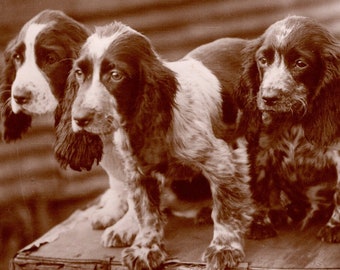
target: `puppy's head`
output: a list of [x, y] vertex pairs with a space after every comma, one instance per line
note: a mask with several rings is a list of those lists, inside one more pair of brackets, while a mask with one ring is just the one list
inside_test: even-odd
[[251, 42], [244, 54], [244, 71], [242, 76], [239, 97], [239, 104], [250, 111], [257, 110], [261, 112], [262, 120], [265, 125], [273, 124], [276, 120], [283, 116], [296, 122], [300, 122], [304, 125], [307, 136], [314, 140], [320, 141], [323, 136], [329, 137], [325, 132], [331, 131], [329, 120], [335, 117], [333, 113], [328, 111], [329, 104], [338, 99], [334, 89], [335, 82], [339, 79], [339, 48], [336, 40], [327, 30], [309, 18], [296, 16], [291, 16], [270, 26], [261, 37]]
[[170, 121], [163, 118], [163, 112], [169, 113], [176, 88], [176, 81], [173, 73], [162, 64], [147, 38], [136, 31], [120, 23], [115, 23], [98, 29], [87, 41], [81, 51], [81, 55], [74, 64], [73, 75], [79, 86], [79, 91], [72, 110], [72, 127], [75, 132], [84, 130], [96, 134], [110, 134], [119, 127], [125, 127], [131, 134], [135, 128], [142, 132], [147, 130], [147, 126], [158, 121]]
[[[143, 147], [146, 134], [157, 127], [165, 128], [169, 126], [171, 116], [169, 112], [172, 104], [177, 85], [174, 74], [162, 64], [147, 38], [136, 31], [120, 23], [115, 23], [97, 28], [95, 32], [89, 37], [81, 50], [79, 58], [76, 60], [69, 78], [69, 89], [66, 93], [67, 100], [74, 100], [72, 108], [67, 107], [62, 109], [64, 113], [60, 126], [63, 131], [57, 132], [63, 136], [57, 136], [59, 143], [59, 149], [68, 149], [60, 154], [57, 149], [57, 155], [61, 156], [64, 164], [72, 164], [77, 167], [69, 153], [77, 153], [78, 157], [88, 159], [83, 163], [90, 164], [99, 159], [102, 152], [98, 136], [111, 136], [117, 128], [124, 128], [131, 138], [130, 142], [136, 153], [141, 153], [140, 149]], [[86, 145], [79, 145], [82, 140], [61, 140], [66, 136], [77, 136], [81, 134], [91, 134], [92, 138]], [[72, 127], [75, 135], [70, 135], [71, 129], [65, 130], [68, 126]], [[78, 166], [84, 167], [81, 161]]]
[[3, 105], [2, 115], [2, 119], [4, 126], [3, 136], [6, 142], [17, 139], [30, 127], [31, 116], [35, 114], [42, 114], [53, 112], [64, 95], [64, 91], [67, 78], [69, 72], [72, 67], [72, 62], [77, 56], [80, 47], [87, 37], [88, 33], [84, 27], [60, 11], [46, 10], [37, 15], [24, 25], [18, 35], [8, 45], [5, 51], [5, 67], [3, 73], [1, 85], [1, 101]]
[[325, 50], [329, 42], [329, 38], [323, 29], [313, 21], [307, 18], [294, 16], [278, 22], [269, 27], [263, 36], [263, 41], [260, 47], [255, 53], [255, 58], [260, 80], [259, 91], [257, 95], [257, 106], [262, 111], [270, 113], [291, 113], [297, 116], [303, 116], [307, 111], [313, 100], [319, 93], [320, 89], [320, 85], [325, 76], [326, 60]]

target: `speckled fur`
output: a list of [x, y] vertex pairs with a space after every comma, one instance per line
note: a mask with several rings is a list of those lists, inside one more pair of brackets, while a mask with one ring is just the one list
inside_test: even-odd
[[[245, 132], [249, 142], [249, 151], [252, 162], [252, 179], [251, 183], [254, 198], [258, 208], [249, 234], [253, 238], [273, 237], [276, 233], [272, 223], [292, 221], [299, 222], [302, 228], [306, 228], [311, 220], [325, 216], [329, 219], [327, 223], [318, 233], [319, 238], [328, 242], [340, 242], [340, 207], [339, 203], [340, 189], [339, 151], [340, 121], [340, 94], [340, 47], [338, 41], [323, 27], [309, 18], [295, 16], [291, 16], [270, 26], [262, 36], [251, 42], [244, 51], [243, 64], [243, 72], [237, 97], [243, 112], [240, 129]], [[330, 211], [334, 211], [330, 218]]]
[[[130, 269], [156, 269], [165, 261], [166, 254], [163, 242], [164, 232], [164, 219], [160, 207], [160, 193], [163, 185], [170, 179], [175, 179], [179, 177], [176, 167], [188, 166], [194, 174], [200, 170], [209, 181], [213, 199], [213, 208], [214, 236], [204, 256], [208, 269], [219, 269], [236, 266], [244, 257], [243, 236], [251, 219], [252, 208], [248, 184], [248, 166], [245, 140], [240, 139], [236, 144], [229, 144], [224, 139], [226, 127], [223, 121], [221, 87], [219, 80], [201, 63], [191, 58], [169, 63], [162, 61], [152, 48], [147, 38], [130, 28], [119, 23], [115, 23], [98, 29], [83, 47], [80, 58], [76, 62], [74, 74], [79, 84], [79, 91], [72, 110], [73, 124], [74, 131], [103, 132], [113, 132], [113, 140], [124, 162], [129, 191], [136, 213], [140, 228], [133, 245], [123, 251], [123, 263]], [[111, 41], [104, 46], [99, 43]], [[100, 52], [97, 47], [106, 48]]]

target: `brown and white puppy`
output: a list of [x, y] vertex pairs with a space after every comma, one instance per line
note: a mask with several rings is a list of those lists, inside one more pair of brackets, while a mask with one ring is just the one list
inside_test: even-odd
[[204, 256], [208, 269], [221, 269], [234, 266], [244, 258], [243, 243], [243, 235], [251, 218], [251, 201], [248, 186], [248, 165], [245, 147], [239, 142], [240, 147], [236, 149], [226, 141], [226, 127], [223, 121], [223, 98], [220, 81], [207, 67], [195, 59], [188, 57], [176, 62], [166, 62], [161, 60], [145, 36], [120, 23], [114, 23], [107, 26], [97, 28], [84, 45], [71, 73], [70, 91], [77, 93], [72, 109], [72, 127], [75, 132], [85, 131], [103, 135], [114, 133], [112, 139], [122, 158], [127, 176], [130, 199], [138, 221], [140, 229], [132, 246], [123, 251], [123, 262], [131, 269], [156, 269], [165, 261], [166, 257], [163, 240], [164, 232], [164, 219], [160, 209], [159, 192], [168, 179], [182, 178], [180, 175], [201, 172], [209, 180], [213, 201], [214, 236]]
[[[222, 106], [223, 110], [223, 119], [226, 124], [225, 135], [232, 141], [235, 135], [235, 130], [238, 112], [235, 101], [233, 98], [233, 91], [237, 86], [241, 68], [241, 52], [248, 42], [244, 40], [235, 38], [222, 38], [215, 41], [202, 45], [188, 53], [187, 57], [194, 58], [202, 63], [211, 70], [220, 81], [223, 100]], [[181, 172], [181, 179], [173, 179], [166, 182], [161, 193], [161, 208], [168, 210], [174, 215], [189, 218], [194, 218], [196, 223], [205, 223], [211, 221], [209, 213], [212, 204], [209, 184], [205, 178], [200, 174], [193, 176], [191, 172], [188, 174]], [[94, 141], [94, 134], [89, 140], [87, 144], [79, 144], [79, 141], [74, 141], [74, 135], [68, 136], [71, 124], [71, 105], [74, 100], [77, 91], [76, 87], [70, 87], [67, 102], [62, 103], [63, 118], [57, 127], [57, 142], [56, 155], [64, 167], [71, 163], [74, 167], [79, 160], [75, 158], [72, 153], [76, 153], [80, 156], [87, 158], [86, 164], [91, 164], [94, 162], [99, 150], [92, 145], [98, 145]], [[102, 236], [101, 242], [105, 247], [116, 246], [126, 246], [131, 245], [139, 229], [134, 210], [128, 207], [129, 210], [121, 220], [106, 228]], [[102, 141], [99, 139], [105, 137], [103, 160], [108, 160], [109, 154], [116, 161], [118, 157], [115, 152], [108, 153], [107, 151], [115, 148], [109, 147], [109, 140], [113, 135], [97, 135], [96, 140]], [[102, 198], [102, 202], [108, 201], [112, 201], [112, 194], [108, 191]], [[117, 173], [117, 167], [107, 162], [107, 168], [110, 168]], [[104, 207], [111, 204], [101, 203]], [[127, 177], [123, 176], [118, 179], [124, 179]]]
[[[300, 222], [303, 227], [319, 213], [326, 214], [329, 207], [334, 213], [328, 216], [328, 223], [318, 232], [318, 237], [327, 242], [340, 242], [340, 164], [339, 147], [340, 125], [340, 46], [335, 37], [319, 24], [307, 17], [290, 16], [271, 25], [262, 36], [250, 43], [243, 52], [243, 71], [238, 96], [239, 106], [244, 109], [242, 125], [248, 132], [248, 137], [251, 141], [249, 145], [252, 161], [253, 186], [254, 198], [260, 205], [253, 222], [251, 236], [256, 239], [275, 235], [274, 229], [268, 217], [282, 219], [282, 210], [290, 217]], [[278, 194], [283, 192], [287, 202], [283, 209], [269, 196], [276, 191]]]
[[[27, 131], [31, 124], [31, 120], [34, 115], [40, 115], [55, 112], [56, 127], [61, 128], [58, 124], [63, 114], [62, 103], [66, 102], [65, 95], [66, 81], [74, 61], [81, 47], [91, 32], [84, 26], [60, 11], [52, 10], [45, 10], [38, 14], [24, 25], [19, 33], [8, 45], [5, 51], [5, 64], [0, 88], [1, 94], [1, 117], [4, 141], [8, 142], [18, 139]], [[94, 159], [102, 165], [108, 174], [110, 181], [110, 188], [103, 196], [97, 210], [91, 218], [94, 229], [109, 226], [121, 217], [126, 212], [126, 205], [125, 190], [118, 179], [122, 177], [122, 171], [119, 167], [120, 161], [114, 159], [115, 155], [107, 154], [101, 161], [101, 152], [96, 150], [93, 154]], [[94, 148], [102, 149], [102, 141], [94, 140], [92, 134], [75, 134], [71, 132], [64, 132], [64, 136], [70, 137], [80, 144], [91, 142]], [[67, 164], [75, 170], [90, 169], [92, 164], [86, 163], [87, 159], [75, 151], [70, 154], [74, 161]], [[113, 162], [117, 166], [112, 166]]]

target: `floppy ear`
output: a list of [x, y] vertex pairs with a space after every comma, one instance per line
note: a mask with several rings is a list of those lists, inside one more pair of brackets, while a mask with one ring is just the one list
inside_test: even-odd
[[[156, 142], [157, 140], [150, 139], [155, 136], [163, 136], [162, 132], [168, 129], [172, 119], [172, 115], [171, 111], [174, 105], [174, 98], [177, 87], [177, 81], [173, 72], [166, 67], [158, 60], [152, 63], [142, 62], [140, 66], [140, 76], [139, 81], [140, 89], [139, 96], [133, 119], [131, 119], [131, 127], [127, 129], [129, 130], [130, 142], [132, 147], [136, 153], [140, 153], [144, 150], [141, 149], [146, 146], [144, 140], [146, 137], [150, 141]], [[154, 146], [153, 149], [161, 149], [161, 146]]]
[[312, 143], [323, 146], [327, 146], [333, 143], [340, 135], [340, 107], [339, 109], [340, 100], [340, 46], [334, 38], [328, 41], [329, 45], [324, 46], [321, 56], [323, 64], [324, 75], [321, 80], [320, 85], [316, 91], [316, 94], [311, 99], [310, 104], [308, 104], [308, 110], [303, 122], [306, 138]]
[[72, 129], [71, 117], [72, 105], [76, 97], [78, 89], [78, 85], [73, 78], [73, 73], [71, 72], [65, 94], [64, 98], [60, 102], [55, 112], [55, 120], [56, 140], [54, 145], [54, 149], [56, 158], [62, 167], [65, 168], [69, 165], [73, 170], [82, 171], [83, 169], [90, 170], [94, 163], [98, 164], [102, 157], [103, 149], [103, 145], [102, 141], [98, 135], [93, 134], [86, 132], [82, 132], [74, 133]]
[[[148, 137], [153, 136], [154, 131], [158, 132], [161, 130], [167, 130], [171, 122], [172, 118], [171, 112], [174, 105], [174, 99], [177, 89], [177, 81], [174, 74], [171, 70], [164, 66], [160, 60], [156, 59], [152, 62], [144, 61], [140, 62], [140, 84], [142, 88], [140, 98], [134, 119], [134, 123], [138, 123], [137, 125], [133, 125], [135, 129], [134, 132], [135, 136], [140, 138], [135, 142], [131, 142], [132, 145], [139, 146], [134, 150], [137, 150], [144, 145], [143, 139]], [[139, 134], [145, 134], [142, 136]]]
[[154, 50], [148, 38], [140, 34], [141, 35], [134, 35], [129, 37], [129, 41], [124, 48], [130, 55], [132, 50], [138, 56], [133, 58], [134, 60], [129, 62], [134, 66], [136, 72], [133, 79], [134, 86], [127, 92], [119, 98], [120, 112], [125, 123], [125, 129], [130, 139], [130, 144], [136, 155], [143, 154], [143, 148], [147, 151], [160, 149], [164, 148], [160, 145], [146, 145], [145, 142], [146, 137], [148, 141], [156, 144], [162, 141], [154, 138], [162, 137], [169, 127], [172, 119], [172, 109], [174, 105], [174, 99], [177, 89], [177, 80], [174, 72], [164, 65], [162, 61]]
[[250, 41], [249, 42], [242, 52], [242, 71], [239, 84], [237, 88], [234, 93], [234, 98], [236, 102], [238, 107], [241, 111], [241, 117], [239, 122], [237, 131], [239, 135], [246, 135], [248, 141], [251, 140], [254, 135], [260, 127], [261, 123], [261, 114], [257, 107], [256, 97], [259, 90], [260, 83], [260, 79], [255, 57], [256, 52], [262, 44], [262, 38], [258, 38]]
[[1, 72], [0, 96], [2, 133], [3, 141], [8, 142], [13, 141], [21, 138], [31, 125], [32, 117], [21, 112], [15, 114], [12, 110], [10, 102], [11, 96], [11, 88], [13, 83], [15, 79], [16, 71], [14, 64], [12, 61], [12, 49], [17, 40], [13, 40], [13, 41], [9, 43], [4, 55], [5, 60], [4, 67]]

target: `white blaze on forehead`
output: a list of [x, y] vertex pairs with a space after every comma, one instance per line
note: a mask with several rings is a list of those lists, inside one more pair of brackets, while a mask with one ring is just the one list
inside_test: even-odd
[[289, 26], [285, 23], [284, 23], [280, 25], [278, 29], [276, 29], [277, 33], [276, 35], [276, 39], [279, 45], [287, 41], [287, 38], [289, 35], [293, 30], [293, 26]]
[[124, 27], [119, 29], [111, 35], [110, 36], [102, 35], [99, 32], [95, 33], [89, 37], [87, 41], [85, 46], [87, 49], [87, 53], [95, 59], [100, 59], [104, 54], [111, 44], [111, 43], [117, 39], [123, 34], [128, 32], [129, 31], [133, 31], [128, 27]]
[[100, 68], [103, 57], [111, 44], [116, 40], [123, 34], [129, 30], [128, 26], [120, 29], [110, 35], [111, 36], [101, 35], [100, 32], [101, 27], [97, 29], [98, 32], [93, 34], [88, 38], [84, 47], [85, 49], [83, 53], [89, 56], [92, 61], [92, 67], [93, 67], [91, 84], [87, 90], [82, 102], [82, 106], [96, 111], [100, 111], [100, 107], [97, 103], [98, 99], [99, 101], [98, 95], [102, 95], [107, 92], [105, 86], [101, 83], [100, 78]]
[[92, 59], [92, 64], [93, 70], [91, 84], [86, 92], [82, 102], [82, 106], [91, 109], [98, 110], [98, 103], [97, 105], [98, 97], [101, 93], [105, 93], [105, 86], [101, 84], [100, 77], [100, 65], [103, 57], [105, 53], [113, 41], [118, 38], [121, 32], [117, 32], [110, 36], [101, 36], [97, 33], [90, 36], [87, 41], [85, 46], [86, 50], [86, 54]]
[[34, 23], [28, 27], [27, 31], [25, 36], [24, 43], [26, 47], [25, 54], [25, 58], [27, 59], [31, 59], [31, 60], [35, 58], [34, 47], [35, 41], [38, 35], [47, 25], [48, 24], [38, 24]]
[[102, 57], [112, 42], [113, 42], [114, 38], [113, 36], [107, 37], [99, 37], [98, 34], [93, 34], [88, 40], [86, 44], [86, 47], [88, 51], [88, 54], [94, 59], [98, 59]]

